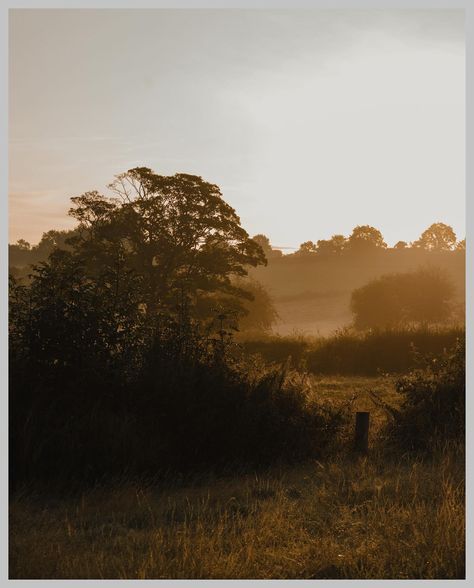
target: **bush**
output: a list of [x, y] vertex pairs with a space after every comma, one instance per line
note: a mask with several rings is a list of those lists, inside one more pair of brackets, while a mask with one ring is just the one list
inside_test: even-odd
[[351, 308], [355, 318], [354, 323], [356, 328], [363, 330], [369, 328], [391, 328], [406, 325], [417, 325], [445, 323], [450, 317], [452, 310], [452, 300], [454, 293], [454, 287], [447, 275], [436, 268], [423, 268], [408, 273], [390, 274], [383, 275], [360, 288], [353, 291], [351, 298]]
[[400, 373], [414, 368], [419, 354], [427, 354], [438, 355], [455, 343], [458, 338], [464, 338], [464, 330], [459, 328], [441, 329], [442, 328], [409, 329], [405, 328], [356, 333], [348, 329], [338, 331], [333, 336], [320, 339], [290, 336], [268, 336], [263, 338], [243, 340], [240, 345], [246, 353], [258, 355], [268, 363], [288, 363], [295, 368], [302, 366], [312, 373], [328, 375], [349, 375], [372, 376], [382, 373]]
[[451, 350], [436, 358], [427, 359], [425, 365], [414, 370], [409, 374], [400, 378], [396, 384], [397, 390], [404, 395], [404, 399], [400, 412], [395, 413], [395, 417], [388, 429], [388, 437], [397, 447], [409, 450], [431, 451], [434, 446], [453, 441], [464, 441], [465, 429], [465, 347], [464, 340], [459, 340]]
[[241, 341], [240, 345], [244, 352], [248, 354], [260, 355], [266, 362], [275, 363], [284, 363], [289, 362], [293, 367], [297, 367], [304, 361], [305, 355], [311, 343], [309, 339], [302, 336], [269, 336], [256, 339], [246, 339]]
[[464, 337], [464, 331], [460, 329], [394, 329], [368, 332], [363, 334], [354, 334], [347, 330], [342, 330], [332, 337], [321, 339], [308, 349], [306, 356], [307, 369], [314, 373], [326, 374], [357, 375], [372, 376], [382, 372], [401, 373], [416, 366], [417, 354], [439, 354], [454, 344], [457, 338]]
[[11, 483], [35, 479], [92, 482], [103, 477], [126, 475], [157, 475], [168, 470], [187, 472], [203, 468], [258, 467], [282, 460], [293, 461], [320, 454], [334, 439], [344, 420], [344, 416], [309, 400], [301, 378], [285, 368], [267, 368], [232, 358], [228, 344], [203, 337], [189, 329], [180, 333], [178, 326], [168, 328], [158, 333], [133, 378], [120, 382], [120, 373], [105, 367], [101, 375], [82, 364], [82, 379], [54, 382], [55, 367], [51, 366], [49, 378], [43, 372], [41, 380], [36, 379], [31, 365], [12, 362], [11, 377]]

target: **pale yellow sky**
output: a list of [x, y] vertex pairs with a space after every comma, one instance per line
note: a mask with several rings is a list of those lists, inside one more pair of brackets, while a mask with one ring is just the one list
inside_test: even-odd
[[390, 245], [399, 239], [414, 240], [431, 222], [442, 221], [452, 225], [460, 238], [464, 237], [465, 204], [465, 56], [463, 12], [451, 11], [313, 11], [15, 10], [10, 12], [10, 203], [10, 243], [21, 237], [36, 243], [45, 230], [74, 226], [67, 216], [69, 198], [91, 189], [103, 191], [114, 175], [139, 164], [164, 174], [195, 173], [221, 186], [225, 199], [235, 207], [249, 233], [266, 233], [274, 244], [293, 246], [339, 233], [348, 234], [357, 223], [378, 226]]

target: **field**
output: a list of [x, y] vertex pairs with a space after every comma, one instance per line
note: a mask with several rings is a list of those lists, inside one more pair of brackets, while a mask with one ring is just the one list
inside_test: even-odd
[[37, 487], [24, 486], [12, 499], [10, 514], [10, 578], [115, 578], [120, 579], [197, 578], [370, 578], [375, 579], [464, 578], [464, 451], [447, 444], [433, 449], [432, 455], [424, 458], [398, 455], [391, 458], [379, 451], [381, 428], [388, 417], [380, 406], [373, 403], [367, 391], [372, 390], [383, 400], [395, 406], [399, 399], [390, 378], [312, 377], [310, 389], [328, 402], [371, 411], [370, 451], [367, 457], [357, 457], [351, 452], [352, 424], [338, 452], [325, 460], [272, 468], [264, 471], [214, 475], [210, 473], [188, 479], [177, 479], [138, 481], [124, 479], [68, 496], [55, 497]]

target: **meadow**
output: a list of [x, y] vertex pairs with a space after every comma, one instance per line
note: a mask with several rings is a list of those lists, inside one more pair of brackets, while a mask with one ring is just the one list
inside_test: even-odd
[[371, 400], [370, 390], [392, 406], [400, 406], [401, 398], [392, 377], [309, 376], [309, 390], [323, 402], [356, 410], [370, 410], [371, 417], [369, 454], [359, 457], [352, 452], [353, 422], [350, 418], [340, 436], [338, 449], [322, 460], [310, 459], [302, 463], [274, 465], [253, 471], [206, 472], [185, 477], [171, 475], [159, 478], [118, 478], [66, 495], [27, 482], [15, 493], [10, 506], [10, 578], [120, 579], [201, 578], [281, 578], [308, 579], [312, 578], [425, 579], [464, 577], [464, 452], [461, 443], [440, 442], [428, 455], [386, 451], [383, 436], [389, 415], [382, 405]]

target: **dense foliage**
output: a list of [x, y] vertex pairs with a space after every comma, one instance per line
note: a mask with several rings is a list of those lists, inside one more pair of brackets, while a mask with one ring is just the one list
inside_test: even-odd
[[302, 366], [313, 374], [373, 376], [383, 373], [401, 373], [416, 367], [418, 356], [426, 354], [435, 355], [440, 354], [455, 343], [458, 338], [464, 339], [464, 330], [459, 328], [439, 328], [405, 329], [375, 330], [361, 333], [343, 329], [331, 336], [323, 338], [287, 337], [268, 336], [245, 340], [241, 344], [247, 352], [260, 355], [268, 362], [281, 362], [289, 359], [294, 367]]
[[[154, 475], [168, 468], [185, 470], [206, 466], [222, 467], [230, 463], [263, 464], [280, 459], [294, 459], [319, 452], [332, 439], [342, 417], [309, 404], [303, 385], [280, 369], [254, 368], [231, 354], [233, 329], [245, 310], [243, 303], [253, 297], [241, 284], [249, 266], [265, 263], [261, 248], [241, 227], [237, 214], [222, 198], [219, 189], [197, 177], [181, 174], [171, 177], [159, 176], [143, 167], [118, 176], [112, 187], [119, 198], [114, 200], [92, 192], [73, 199], [72, 215], [80, 222], [65, 248], [55, 247], [47, 260], [35, 266], [27, 282], [10, 278], [10, 448], [11, 482], [43, 478], [94, 480], [110, 474], [132, 473]], [[254, 284], [257, 301], [266, 308], [268, 301]], [[262, 313], [262, 329], [273, 317]]]
[[455, 346], [438, 357], [426, 358], [423, 364], [397, 381], [397, 390], [403, 395], [404, 399], [400, 412], [397, 412], [394, 420], [389, 427], [389, 436], [397, 445], [410, 450], [421, 450], [431, 452], [435, 446], [443, 445], [447, 442], [451, 441], [464, 443], [465, 427], [465, 395], [466, 391], [465, 374], [465, 341], [460, 339]]
[[396, 274], [386, 274], [353, 291], [351, 299], [351, 308], [354, 315], [354, 324], [357, 329], [384, 328], [392, 328], [407, 325], [422, 325], [437, 324], [445, 322], [450, 318], [452, 307], [451, 303], [454, 295], [454, 288], [449, 278], [438, 270], [422, 268], [416, 271]]

